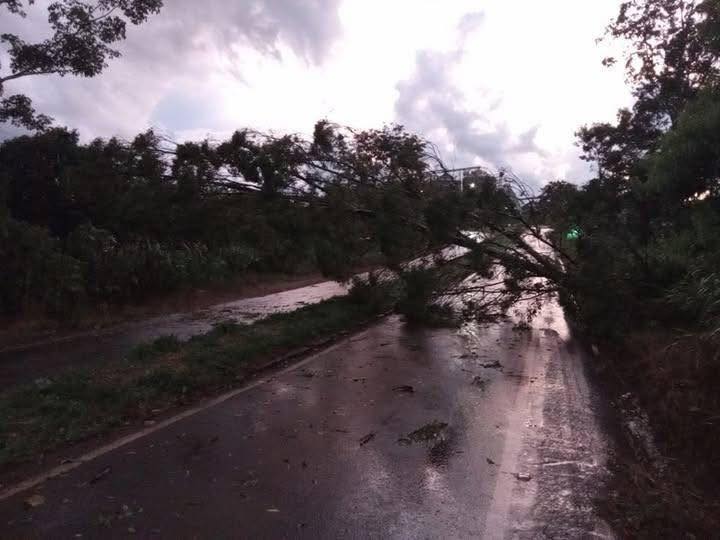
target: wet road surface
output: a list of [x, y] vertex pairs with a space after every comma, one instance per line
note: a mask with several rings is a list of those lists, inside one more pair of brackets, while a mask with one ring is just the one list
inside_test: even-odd
[[292, 311], [306, 305], [320, 302], [329, 298], [347, 293], [347, 288], [340, 283], [330, 281], [255, 298], [248, 298], [221, 304], [205, 309], [189, 313], [181, 313], [124, 324], [111, 328], [58, 341], [53, 341], [19, 349], [0, 350], [0, 389], [15, 384], [31, 381], [40, 377], [52, 376], [69, 367], [80, 367], [122, 360], [135, 345], [168, 335], [173, 335], [183, 340], [210, 331], [215, 323], [229, 320], [244, 323], [251, 322], [269, 314]]
[[[457, 329], [411, 329], [394, 316], [291, 368], [256, 383], [228, 399], [106, 453], [28, 491], [0, 498], [0, 528], [6, 538], [121, 538], [125, 537], [208, 538], [599, 538], [611, 536], [595, 513], [592, 501], [601, 490], [607, 474], [604, 466], [609, 444], [601, 429], [599, 404], [585, 376], [582, 353], [569, 336], [560, 309], [550, 302], [529, 331], [516, 331], [510, 322]], [[43, 503], [31, 508], [29, 500]]]

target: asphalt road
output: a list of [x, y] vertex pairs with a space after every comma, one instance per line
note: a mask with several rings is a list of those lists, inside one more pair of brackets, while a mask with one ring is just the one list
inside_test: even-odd
[[548, 303], [530, 331], [516, 331], [510, 322], [453, 329], [412, 329], [393, 316], [329, 349], [169, 425], [152, 427], [142, 436], [101, 453], [60, 476], [13, 495], [0, 494], [0, 534], [1, 538], [598, 538], [612, 536], [596, 514], [592, 500], [602, 491], [607, 474], [604, 466], [610, 444], [602, 429], [602, 410], [586, 377], [582, 352], [568, 336], [562, 313], [554, 303]]

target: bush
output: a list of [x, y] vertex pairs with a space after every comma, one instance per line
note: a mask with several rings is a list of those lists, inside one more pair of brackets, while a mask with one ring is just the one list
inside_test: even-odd
[[86, 291], [83, 276], [83, 264], [78, 260], [61, 252], [59, 241], [50, 236], [47, 229], [30, 225], [6, 217], [0, 221], [0, 259], [3, 263], [0, 267], [0, 312], [9, 315], [38, 306], [50, 313], [66, 315], [74, 310], [80, 300], [84, 299]]
[[398, 297], [399, 284], [397, 279], [392, 279], [381, 272], [376, 272], [370, 271], [366, 279], [356, 276], [352, 278], [349, 293], [349, 300], [355, 304], [366, 306], [370, 310], [379, 312], [387, 310], [393, 307]]
[[110, 231], [87, 224], [80, 225], [70, 233], [64, 243], [52, 237], [47, 229], [27, 224], [5, 216], [0, 221], [0, 256], [3, 262], [0, 272], [0, 314], [15, 315], [35, 308], [50, 316], [71, 314], [84, 300], [106, 301], [116, 303], [126, 303], [186, 287], [195, 287], [223, 281], [238, 273], [245, 271], [258, 260], [257, 253], [243, 245], [228, 245], [212, 249], [200, 242], [186, 243], [177, 246], [146, 239], [137, 240], [120, 243]]
[[683, 279], [668, 291], [665, 297], [666, 301], [691, 321], [696, 321], [704, 326], [715, 328], [720, 327], [720, 274], [712, 270], [696, 267], [689, 271]]
[[402, 295], [397, 307], [398, 312], [404, 315], [409, 322], [426, 324], [433, 326], [455, 326], [458, 322], [459, 316], [449, 301], [443, 301], [442, 294], [447, 288], [449, 284], [447, 275], [435, 269], [412, 269], [401, 272], [401, 276], [403, 287]]

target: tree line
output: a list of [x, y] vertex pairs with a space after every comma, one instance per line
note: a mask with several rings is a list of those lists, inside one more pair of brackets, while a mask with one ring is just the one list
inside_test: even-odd
[[[244, 128], [224, 141], [172, 142], [149, 130], [126, 142], [116, 138], [80, 144], [77, 132], [34, 121], [35, 111], [11, 119], [37, 131], [0, 144], [0, 254], [3, 258], [2, 312], [12, 315], [35, 304], [58, 314], [82, 300], [138, 300], [151, 293], [224, 279], [245, 270], [282, 271], [317, 268], [334, 277], [347, 277], [353, 268], [371, 261], [392, 266], [447, 242], [471, 248], [476, 271], [485, 274], [498, 265], [505, 267], [505, 287], [496, 304], [506, 307], [550, 290], [560, 293], [570, 313], [586, 330], [608, 336], [647, 322], [666, 324], [694, 321], [711, 327], [720, 315], [720, 298], [714, 287], [718, 254], [718, 128], [720, 105], [718, 74], [720, 3], [716, 0], [631, 0], [623, 2], [605, 37], [628, 43], [625, 64], [635, 100], [632, 107], [618, 112], [617, 121], [582, 127], [577, 134], [584, 158], [594, 165], [598, 175], [582, 186], [562, 181], [549, 182], [537, 195], [509, 172], [479, 174], [472, 192], [463, 194], [436, 179], [443, 166], [431, 143], [397, 126], [359, 132], [320, 120], [311, 137], [266, 135]], [[112, 45], [125, 37], [125, 23], [140, 24], [162, 7], [158, 0], [104, 0], [97, 2], [54, 2], [48, 10], [52, 38], [31, 44], [14, 35], [1, 37], [10, 46], [11, 72], [1, 80], [47, 72], [93, 76], [118, 54]], [[76, 48], [72, 37], [86, 31], [91, 49]], [[1, 2], [12, 13], [21, 16], [25, 7], [19, 0]], [[530, 237], [551, 247], [551, 256], [534, 249]], [[467, 230], [482, 232], [482, 243], [465, 235]], [[564, 235], [570, 228], [581, 233], [570, 241]], [[542, 231], [541, 226], [552, 226], [553, 235]], [[606, 58], [607, 66], [623, 59]]]
[[236, 131], [227, 141], [174, 143], [148, 130], [129, 141], [98, 139], [82, 145], [76, 132], [60, 127], [7, 140], [0, 145], [0, 252], [3, 262], [0, 296], [3, 313], [12, 315], [38, 306], [49, 313], [64, 314], [82, 302], [117, 302], [136, 301], [168, 290], [220, 281], [248, 270], [260, 272], [290, 272], [320, 270], [331, 277], [348, 278], [357, 267], [375, 262], [393, 265], [431, 248], [442, 240], [431, 236], [428, 222], [454, 219], [439, 211], [434, 201], [456, 196], [453, 189], [432, 180], [432, 148], [423, 140], [397, 126], [358, 132], [322, 121], [317, 123], [311, 140], [296, 136], [273, 137], [248, 130]]

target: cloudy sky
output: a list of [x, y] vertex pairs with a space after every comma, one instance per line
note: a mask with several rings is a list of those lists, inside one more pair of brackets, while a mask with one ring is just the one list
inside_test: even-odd
[[[122, 54], [103, 75], [93, 79], [54, 78], [19, 80], [6, 86], [6, 92], [27, 91], [39, 108], [63, 124], [78, 128], [85, 139], [97, 136], [128, 136], [152, 126], [178, 139], [224, 136], [240, 126], [283, 132], [310, 133], [315, 120], [323, 118], [360, 128], [371, 128], [395, 121], [428, 137], [439, 147], [448, 166], [477, 165], [508, 167], [536, 185], [558, 178], [581, 182], [590, 175], [587, 165], [579, 161], [573, 134], [581, 124], [612, 119], [617, 108], [630, 102], [621, 71], [603, 68], [600, 61], [609, 48], [594, 42], [617, 11], [620, 0], [267, 0], [166, 0], [163, 12], [141, 27], [131, 27]], [[23, 20], [3, 14], [3, 27], [24, 35], [38, 35], [45, 26], [42, 0], [30, 9], [28, 18]]]

